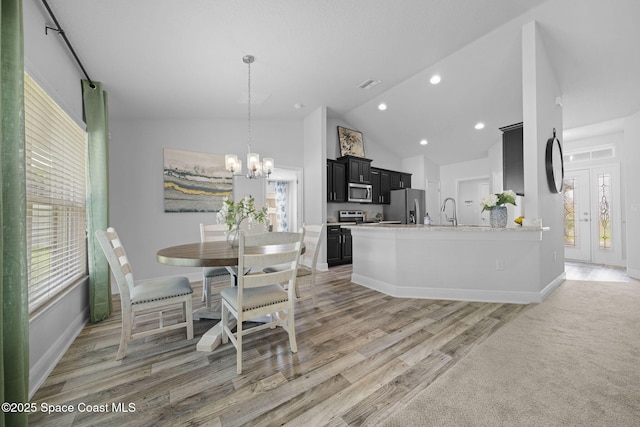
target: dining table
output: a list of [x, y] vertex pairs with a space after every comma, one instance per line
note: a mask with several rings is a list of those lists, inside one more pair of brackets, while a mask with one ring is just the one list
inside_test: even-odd
[[[225, 267], [229, 270], [231, 278], [235, 274], [238, 262], [239, 249], [237, 245], [232, 245], [225, 241], [211, 241], [182, 244], [157, 250], [157, 262], [167, 265], [186, 267]], [[218, 322], [202, 336], [196, 347], [198, 351], [211, 352], [220, 345], [222, 333], [222, 324]], [[272, 245], [268, 246], [246, 247], [245, 254], [265, 254], [275, 252], [279, 252], [292, 245]], [[206, 307], [199, 309], [209, 313], [200, 317], [213, 318], [218, 318], [221, 316], [214, 317], [213, 312], [217, 309], [207, 297]], [[301, 254], [306, 251], [303, 243]], [[230, 328], [236, 326], [229, 324]], [[218, 314], [220, 310], [218, 305]]]

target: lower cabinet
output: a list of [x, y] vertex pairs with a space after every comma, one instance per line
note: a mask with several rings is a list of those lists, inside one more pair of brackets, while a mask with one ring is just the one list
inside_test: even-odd
[[344, 264], [352, 263], [352, 241], [351, 230], [337, 225], [329, 225], [327, 228], [327, 262], [329, 266]]

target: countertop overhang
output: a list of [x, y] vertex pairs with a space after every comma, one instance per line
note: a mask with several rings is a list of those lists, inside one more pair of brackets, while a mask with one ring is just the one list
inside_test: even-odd
[[[371, 228], [379, 230], [399, 231], [422, 232], [444, 231], [449, 232], [535, 232], [548, 231], [550, 227], [536, 227], [526, 226], [510, 227], [496, 228], [488, 226], [463, 225], [453, 226], [432, 225], [412, 224], [393, 224], [379, 223], [377, 224], [358, 224], [357, 227], [362, 229]], [[344, 225], [347, 226], [355, 226], [355, 224]]]

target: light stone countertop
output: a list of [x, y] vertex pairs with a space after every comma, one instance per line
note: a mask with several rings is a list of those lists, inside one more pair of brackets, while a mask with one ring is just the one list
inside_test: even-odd
[[356, 229], [370, 229], [394, 231], [431, 232], [439, 231], [450, 232], [533, 232], [548, 231], [550, 227], [534, 227], [524, 226], [497, 228], [486, 226], [464, 225], [452, 226], [412, 224], [360, 224], [346, 227]]

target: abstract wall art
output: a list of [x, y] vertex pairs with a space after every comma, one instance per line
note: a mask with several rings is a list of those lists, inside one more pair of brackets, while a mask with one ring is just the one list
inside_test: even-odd
[[221, 209], [224, 197], [232, 197], [233, 182], [231, 173], [225, 170], [224, 155], [164, 148], [164, 212], [216, 212]]

